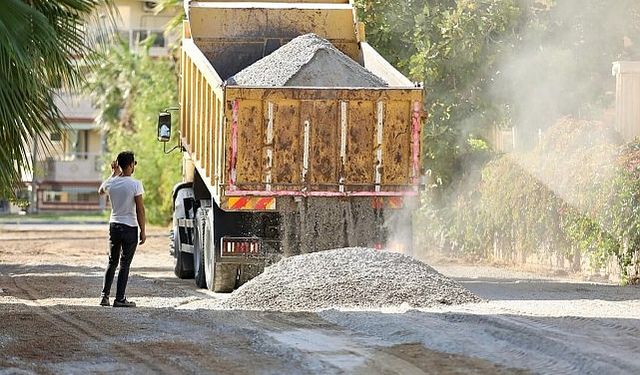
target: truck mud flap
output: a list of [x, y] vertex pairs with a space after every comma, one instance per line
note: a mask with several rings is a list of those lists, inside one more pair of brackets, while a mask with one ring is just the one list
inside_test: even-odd
[[295, 201], [291, 200], [288, 209], [281, 216], [281, 233], [283, 233], [283, 241], [284, 255], [289, 256], [336, 248], [359, 246], [372, 246], [377, 243], [384, 243], [387, 237], [384, 225], [383, 210], [375, 208], [370, 197], [345, 199], [317, 198], [310, 197]]

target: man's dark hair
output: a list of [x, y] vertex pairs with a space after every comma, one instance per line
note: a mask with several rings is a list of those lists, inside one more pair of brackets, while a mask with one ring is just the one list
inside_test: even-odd
[[120, 153], [119, 153], [117, 157], [117, 162], [121, 169], [123, 169], [134, 163], [134, 153], [130, 151], [124, 151]]

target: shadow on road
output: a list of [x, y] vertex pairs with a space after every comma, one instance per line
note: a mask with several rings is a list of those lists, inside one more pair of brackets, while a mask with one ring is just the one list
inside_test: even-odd
[[[11, 295], [18, 298], [33, 299], [19, 286], [24, 285], [33, 290], [37, 291], [38, 299], [73, 298], [99, 298], [103, 285], [105, 268], [99, 267], [75, 266], [56, 264], [33, 265], [13, 264], [0, 264], [0, 276], [5, 276], [4, 282], [0, 287], [4, 290], [0, 296]], [[193, 296], [203, 297], [204, 295], [197, 292], [193, 280], [179, 280], [172, 274], [172, 270], [162, 267], [132, 267], [127, 288], [127, 295], [132, 295], [148, 297], [160, 297], [175, 298]], [[118, 271], [116, 271], [110, 295], [115, 295]], [[7, 276], [14, 280], [13, 285], [9, 283]], [[166, 274], [171, 272], [170, 276]]]

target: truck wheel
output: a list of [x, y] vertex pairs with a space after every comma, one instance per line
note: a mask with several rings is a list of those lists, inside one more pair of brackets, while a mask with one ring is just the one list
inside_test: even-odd
[[204, 230], [204, 245], [203, 249], [204, 255], [204, 270], [206, 287], [215, 292], [231, 292], [235, 289], [237, 270], [237, 265], [216, 263], [215, 258], [216, 244], [214, 238], [213, 225], [213, 221], [211, 209], [203, 210]]
[[207, 286], [205, 274], [204, 244], [204, 236], [205, 232], [204, 223], [205, 223], [204, 216], [204, 209], [200, 208], [197, 211], [194, 226], [194, 252], [193, 256], [194, 270], [194, 276], [196, 285], [200, 288], [206, 288]]
[[176, 225], [172, 233], [173, 241], [173, 247], [175, 254], [175, 263], [174, 272], [177, 277], [181, 279], [189, 279], [194, 277], [193, 259], [193, 255], [189, 253], [182, 252], [179, 234], [179, 229]]
[[237, 272], [238, 266], [234, 264], [215, 264], [215, 276], [213, 286], [213, 292], [222, 292], [226, 293], [231, 292], [234, 290], [236, 282]]
[[205, 209], [203, 214], [204, 226], [203, 242], [204, 264], [205, 283], [207, 289], [212, 290], [214, 289], [215, 266], [215, 244], [213, 238], [213, 226], [211, 222], [210, 213], [211, 213], [210, 209]]

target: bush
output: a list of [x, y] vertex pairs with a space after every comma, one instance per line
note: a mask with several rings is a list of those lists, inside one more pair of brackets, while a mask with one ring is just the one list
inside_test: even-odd
[[421, 212], [431, 219], [422, 223], [428, 226], [431, 238], [426, 239], [458, 254], [491, 258], [495, 246], [514, 260], [523, 259], [530, 254], [560, 253], [569, 258], [577, 252], [590, 258], [592, 267], [596, 269], [602, 266], [613, 256], [621, 268], [623, 280], [628, 280], [632, 272], [638, 273], [640, 265], [637, 255], [640, 248], [640, 142], [621, 145], [615, 131], [601, 123], [564, 118], [546, 132], [535, 150], [526, 153], [498, 156], [485, 165], [481, 174], [461, 182], [447, 200], [439, 199], [437, 203], [427, 193]]

